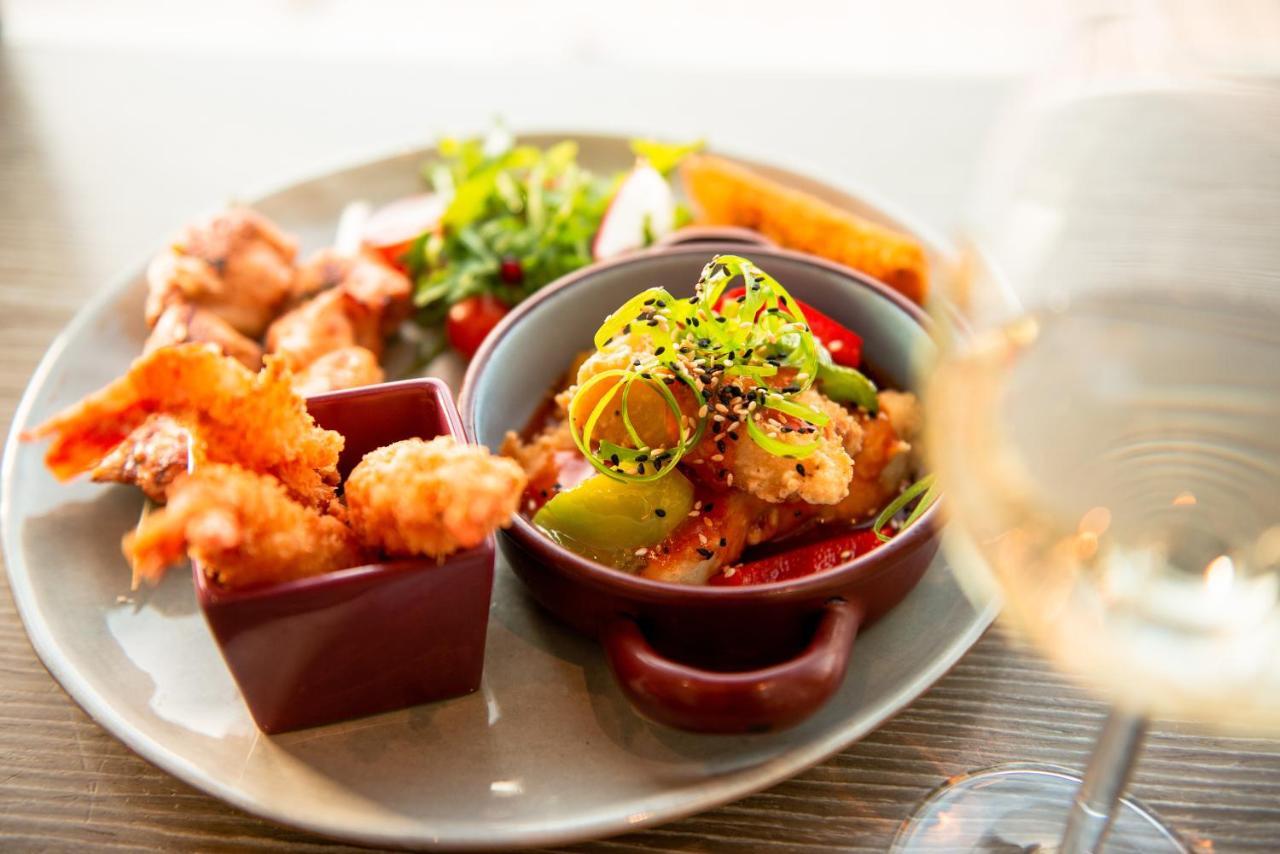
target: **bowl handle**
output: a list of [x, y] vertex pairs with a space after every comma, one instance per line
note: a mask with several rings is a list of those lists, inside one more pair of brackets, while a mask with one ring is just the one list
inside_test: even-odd
[[606, 627], [602, 640], [611, 671], [626, 696], [637, 709], [651, 719], [676, 728], [703, 733], [758, 733], [786, 728], [815, 712], [841, 685], [862, 616], [862, 607], [842, 599], [827, 601], [813, 639], [803, 651], [788, 661], [751, 671], [721, 672], [701, 669], [667, 659], [651, 646], [632, 616], [619, 616]]
[[694, 226], [682, 227], [664, 236], [656, 241], [653, 248], [657, 250], [690, 244], [703, 243], [714, 243], [719, 244], [738, 243], [776, 249], [776, 244], [758, 232], [746, 228], [731, 226]]

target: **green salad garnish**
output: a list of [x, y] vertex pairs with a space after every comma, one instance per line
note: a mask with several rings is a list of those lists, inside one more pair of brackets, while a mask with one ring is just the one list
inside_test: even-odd
[[[703, 438], [710, 422], [714, 432], [736, 439], [738, 428], [769, 453], [799, 460], [814, 452], [819, 442], [810, 436], [828, 423], [828, 415], [795, 400], [818, 378], [821, 348], [810, 331], [801, 308], [780, 283], [749, 260], [721, 254], [704, 267], [693, 297], [677, 298], [659, 286], [636, 295], [605, 320], [593, 339], [599, 351], [623, 337], [638, 354], [630, 365], [598, 373], [578, 387], [567, 409], [573, 441], [596, 469], [618, 480], [647, 481], [662, 477]], [[741, 276], [746, 294], [721, 305], [721, 296]]]
[[[491, 139], [449, 139], [439, 143], [439, 158], [424, 165], [424, 175], [434, 190], [449, 200], [440, 228], [421, 235], [405, 256], [405, 265], [416, 284], [414, 299], [424, 325], [439, 324], [450, 306], [471, 296], [488, 294], [511, 306], [557, 278], [593, 262], [592, 244], [612, 197], [626, 173], [598, 177], [578, 164], [578, 143], [565, 140], [544, 150], [529, 145], [495, 146]], [[632, 149], [665, 175], [699, 145], [674, 145], [651, 141], [635, 141]], [[677, 207], [677, 225], [688, 220], [688, 213]]]

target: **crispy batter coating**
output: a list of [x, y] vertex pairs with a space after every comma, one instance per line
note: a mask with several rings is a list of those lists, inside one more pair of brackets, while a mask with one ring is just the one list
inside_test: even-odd
[[96, 482], [112, 482], [137, 486], [149, 499], [158, 504], [165, 504], [168, 486], [181, 474], [187, 472], [189, 461], [189, 439], [186, 429], [170, 416], [158, 414], [150, 416], [100, 462], [91, 472], [91, 478]]
[[294, 291], [296, 242], [266, 218], [247, 208], [232, 208], [185, 229], [172, 245], [154, 259], [146, 272], [149, 290], [145, 308], [147, 323], [153, 326], [167, 307], [174, 304], [196, 304], [214, 313], [240, 332], [257, 339]]
[[918, 462], [913, 443], [923, 421], [919, 405], [913, 393], [882, 391], [878, 396], [881, 411], [875, 416], [859, 413], [858, 418], [862, 436], [861, 449], [855, 454], [853, 477], [848, 486], [848, 494], [839, 502], [821, 510], [820, 519], [855, 522], [874, 517], [904, 486]]
[[23, 440], [52, 439], [45, 461], [58, 478], [66, 480], [96, 466], [152, 414], [165, 413], [191, 431], [194, 466], [209, 462], [237, 463], [253, 471], [275, 475], [300, 500], [321, 508], [331, 502], [338, 479], [336, 464], [344, 442], [342, 435], [319, 428], [307, 411], [304, 400], [293, 391], [289, 372], [280, 361], [267, 357], [264, 369], [256, 375], [208, 344], [188, 344], [158, 349], [135, 360], [128, 373], [23, 435]]
[[164, 508], [150, 514], [123, 541], [123, 550], [134, 568], [134, 588], [141, 582], [156, 584], [168, 567], [188, 556], [199, 563], [208, 577], [223, 586], [236, 588], [294, 580], [363, 564], [369, 559], [349, 527], [336, 517], [296, 502], [275, 477], [255, 473], [233, 465], [208, 464], [192, 473], [180, 475], [169, 488], [169, 502]]
[[[735, 431], [739, 437], [725, 463], [733, 478], [733, 486], [769, 503], [801, 502], [818, 505], [835, 504], [845, 497], [853, 472], [853, 463], [846, 446], [860, 444], [861, 438], [857, 423], [848, 411], [812, 388], [791, 398], [797, 403], [826, 412], [831, 420], [815, 434], [777, 433], [776, 438], [790, 444], [801, 444], [817, 440], [817, 448], [802, 459], [779, 456], [767, 451], [746, 435], [745, 429]], [[714, 466], [699, 466], [699, 473], [704, 475]]]
[[881, 280], [917, 303], [923, 303], [928, 293], [927, 261], [922, 246], [912, 238], [836, 207], [806, 193], [794, 190], [723, 158], [710, 155], [688, 156], [680, 169], [684, 187], [698, 213], [700, 223], [752, 228], [782, 245], [828, 258]]
[[345, 494], [351, 525], [366, 546], [380, 549], [392, 556], [422, 555], [440, 557], [479, 545], [493, 530], [509, 525], [528, 479], [515, 461], [490, 454], [484, 447], [458, 444], [451, 436], [441, 436], [428, 441], [409, 439], [369, 452], [346, 479]]
[[326, 392], [375, 384], [383, 382], [385, 375], [374, 353], [364, 347], [350, 346], [326, 353], [295, 374], [293, 378], [293, 386], [296, 392], [305, 397]]
[[160, 314], [144, 346], [144, 354], [162, 347], [188, 343], [210, 343], [216, 345], [225, 354], [234, 358], [250, 370], [256, 371], [261, 368], [263, 351], [257, 342], [243, 335], [215, 313], [195, 305], [182, 303], [176, 303], [169, 306]]

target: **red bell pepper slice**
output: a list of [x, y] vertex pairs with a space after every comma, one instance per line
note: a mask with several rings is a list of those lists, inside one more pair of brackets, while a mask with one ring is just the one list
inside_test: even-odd
[[[708, 584], [715, 586], [743, 586], [794, 579], [832, 568], [873, 550], [883, 544], [873, 529], [864, 529], [803, 546], [731, 568], [731, 574], [723, 570], [710, 578]], [[893, 532], [887, 527], [881, 530], [890, 537]]]
[[[838, 322], [808, 304], [798, 300], [794, 300], [799, 306], [813, 334], [826, 348], [831, 355], [833, 362], [847, 367], [856, 368], [860, 365], [862, 347], [861, 337]], [[738, 299], [746, 294], [745, 286], [727, 292], [722, 295], [717, 305], [717, 311], [728, 302]]]

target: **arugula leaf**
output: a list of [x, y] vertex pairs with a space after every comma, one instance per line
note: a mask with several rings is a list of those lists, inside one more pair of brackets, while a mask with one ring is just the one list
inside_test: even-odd
[[[419, 322], [425, 325], [439, 324], [452, 304], [475, 294], [490, 294], [512, 306], [551, 281], [592, 262], [592, 242], [609, 203], [626, 173], [598, 177], [578, 165], [578, 143], [568, 139], [543, 150], [530, 146], [486, 147], [484, 138], [446, 138], [439, 143], [439, 157], [423, 165], [423, 175], [435, 191], [451, 200], [443, 216], [443, 232], [423, 235], [410, 247], [405, 260], [416, 285], [415, 304], [419, 306]], [[632, 145], [662, 171], [670, 171], [684, 155], [701, 147], [701, 143], [683, 146], [639, 140]]]

